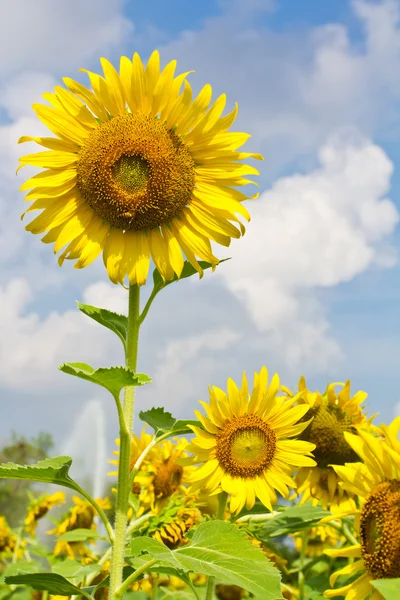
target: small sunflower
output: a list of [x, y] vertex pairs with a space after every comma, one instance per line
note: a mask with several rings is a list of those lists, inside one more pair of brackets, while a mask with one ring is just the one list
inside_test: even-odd
[[17, 542], [17, 537], [11, 533], [12, 531], [7, 522], [4, 516], [0, 515], [0, 554], [13, 552], [15, 550]]
[[205, 487], [211, 495], [223, 491], [231, 494], [230, 511], [238, 513], [245, 505], [249, 510], [255, 503], [256, 496], [270, 511], [277, 500], [276, 490], [286, 498], [288, 494], [288, 486], [294, 485], [290, 476], [297, 467], [312, 467], [315, 463], [310, 456], [315, 445], [311, 442], [289, 439], [300, 434], [308, 426], [308, 421], [298, 423], [310, 409], [308, 405], [293, 406], [293, 400], [276, 396], [279, 389], [279, 376], [274, 375], [269, 386], [267, 369], [263, 367], [259, 374], [255, 372], [253, 391], [249, 397], [246, 375], [243, 375], [242, 386], [240, 390], [232, 379], [228, 379], [227, 394], [217, 387], [209, 388], [210, 396], [210, 405], [201, 402], [207, 413], [207, 417], [196, 411], [194, 412], [204, 428], [190, 426], [195, 435], [187, 450], [195, 454], [191, 463], [205, 463], [188, 476], [188, 481], [194, 489]]
[[334, 466], [335, 471], [340, 479], [342, 486], [350, 492], [359, 496], [361, 503], [361, 509], [354, 512], [357, 517], [354, 523], [358, 524], [360, 543], [349, 547], [324, 551], [330, 556], [358, 559], [330, 576], [330, 584], [333, 588], [337, 578], [341, 575], [353, 576], [357, 573], [361, 575], [344, 587], [328, 590], [323, 594], [327, 598], [344, 595], [346, 600], [383, 600], [381, 594], [372, 587], [371, 580], [400, 578], [400, 453], [396, 452], [387, 444], [370, 433], [361, 431], [359, 435], [345, 434], [346, 440], [363, 463]]
[[[94, 519], [96, 515], [94, 508], [89, 502], [73, 495], [72, 500], [74, 505], [59, 523], [53, 530], [48, 531], [49, 534], [53, 534], [58, 537], [67, 532], [82, 528], [96, 530], [96, 525]], [[83, 542], [68, 542], [60, 540], [56, 544], [54, 550], [54, 555], [65, 554], [71, 559], [75, 559], [76, 555], [86, 557], [91, 554]], [[111, 508], [111, 504], [108, 498], [103, 499], [99, 498], [95, 500], [103, 510], [107, 510]]]
[[203, 273], [196, 257], [215, 265], [219, 262], [212, 252], [210, 240], [228, 247], [232, 238], [239, 238], [245, 231], [237, 215], [249, 220], [249, 214], [241, 203], [249, 197], [235, 188], [252, 182], [243, 176], [260, 174], [255, 168], [239, 162], [248, 158], [262, 159], [262, 155], [237, 151], [250, 136], [245, 133], [228, 132], [237, 115], [237, 107], [229, 114], [221, 117], [227, 100], [224, 93], [211, 104], [212, 90], [210, 85], [204, 86], [194, 100], [187, 78], [190, 72], [175, 76], [176, 60], [172, 61], [161, 71], [159, 52], [154, 50], [145, 68], [137, 52], [131, 60], [121, 57], [119, 73], [105, 58], [101, 59], [104, 77], [86, 70], [92, 90], [69, 78], [63, 80], [67, 89], [57, 86], [53, 92], [42, 95], [50, 105], [34, 104], [33, 108], [39, 118], [56, 137], [22, 137], [19, 142], [34, 141], [49, 150], [22, 156], [19, 163], [45, 169], [22, 184], [21, 191], [30, 190], [25, 199], [33, 202], [28, 211], [43, 211], [25, 228], [35, 234], [47, 232], [42, 241], [55, 243], [54, 252], [66, 246], [59, 259], [60, 266], [66, 258], [76, 260], [75, 268], [87, 267], [101, 252], [110, 280], [123, 283], [126, 275], [131, 284], [145, 285], [151, 257], [165, 281], [181, 275], [183, 264], [182, 250], [197, 272]]
[[37, 525], [39, 520], [47, 514], [52, 507], [65, 502], [65, 494], [62, 492], [57, 492], [53, 494], [40, 497], [33, 500], [28, 509], [27, 516], [24, 523], [26, 530], [29, 535], [35, 535]]
[[[186, 448], [188, 444], [186, 439], [165, 440], [150, 450], [143, 462], [139, 471], [135, 478], [131, 491], [138, 496], [140, 507], [136, 516], [143, 514], [146, 510], [159, 508], [168, 501], [169, 497], [177, 491], [182, 490], [182, 486], [190, 470], [190, 467], [183, 467], [177, 462], [183, 457], [187, 457]], [[134, 434], [131, 439], [131, 449], [130, 463], [131, 470], [143, 451], [152, 440], [152, 436], [143, 430], [140, 438]], [[118, 460], [110, 460], [112, 464], [118, 465]], [[119, 451], [114, 451], [114, 455], [119, 455]], [[117, 472], [113, 472], [109, 474], [117, 476]], [[119, 440], [115, 441], [119, 446]]]
[[[307, 418], [314, 417], [299, 437], [302, 440], [312, 442], [316, 447], [313, 454], [316, 462], [316, 467], [302, 467], [295, 476], [298, 494], [302, 494], [300, 504], [312, 499], [316, 503], [321, 502], [323, 506], [331, 508], [347, 506], [351, 509], [354, 505], [352, 495], [338, 485], [338, 478], [331, 465], [344, 465], [345, 463], [358, 462], [359, 458], [347, 442], [344, 435], [345, 432], [356, 433], [363, 428], [369, 428], [369, 423], [361, 405], [367, 397], [367, 393], [359, 391], [351, 397], [350, 390], [350, 380], [345, 383], [333, 383], [328, 385], [325, 393], [311, 392], [307, 389], [306, 381], [303, 376], [299, 382], [299, 391], [297, 403], [300, 405], [304, 404], [310, 407]], [[286, 388], [282, 388], [292, 398], [293, 394]], [[338, 386], [342, 386], [339, 392], [334, 389]]]

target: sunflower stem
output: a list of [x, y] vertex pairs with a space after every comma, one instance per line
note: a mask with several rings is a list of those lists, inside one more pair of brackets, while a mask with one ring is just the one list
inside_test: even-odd
[[[123, 411], [119, 412], [120, 438], [120, 450], [118, 472], [117, 495], [116, 502], [115, 533], [110, 570], [110, 598], [114, 599], [122, 595], [120, 589], [122, 585], [128, 510], [130, 487], [129, 479], [130, 467], [130, 443], [133, 426], [135, 386], [125, 387]], [[139, 333], [140, 323], [139, 323], [140, 289], [138, 285], [131, 285], [129, 289], [129, 299], [128, 322], [126, 346], [126, 366], [136, 373]]]
[[307, 546], [308, 538], [308, 534], [307, 529], [304, 529], [302, 535], [302, 544], [300, 556], [300, 567], [298, 573], [299, 600], [304, 600], [304, 587], [305, 583], [304, 568]]
[[[217, 520], [223, 520], [228, 497], [227, 493], [223, 491], [218, 496]], [[207, 583], [205, 600], [212, 600], [214, 594], [215, 580], [215, 576], [209, 576]]]

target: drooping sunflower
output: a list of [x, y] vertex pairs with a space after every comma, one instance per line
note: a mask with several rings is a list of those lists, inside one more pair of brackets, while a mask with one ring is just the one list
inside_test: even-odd
[[224, 491], [231, 495], [230, 502], [230, 511], [238, 513], [245, 505], [249, 510], [254, 504], [257, 496], [270, 511], [277, 500], [276, 490], [286, 498], [288, 494], [288, 487], [294, 485], [290, 475], [299, 467], [312, 467], [315, 463], [310, 456], [315, 444], [291, 438], [299, 435], [308, 426], [308, 421], [298, 422], [309, 411], [309, 406], [305, 404], [293, 407], [293, 400], [277, 396], [279, 388], [279, 376], [274, 375], [269, 386], [267, 369], [263, 367], [259, 374], [255, 372], [253, 390], [249, 397], [247, 378], [244, 373], [240, 390], [231, 378], [227, 383], [227, 394], [217, 387], [209, 388], [210, 396], [210, 405], [201, 402], [208, 416], [204, 416], [198, 411], [194, 411], [203, 428], [191, 426], [195, 436], [187, 449], [196, 455], [190, 460], [194, 463], [204, 463], [187, 478], [194, 490], [204, 486], [212, 495]]
[[[96, 530], [96, 525], [94, 518], [96, 515], [94, 508], [88, 501], [82, 499], [77, 496], [73, 496], [72, 500], [74, 504], [54, 529], [47, 532], [58, 537], [67, 532], [82, 528]], [[73, 560], [77, 555], [85, 557], [90, 555], [90, 551], [84, 543], [80, 542], [70, 542], [58, 540], [54, 549], [54, 555], [64, 554]], [[96, 501], [103, 510], [107, 510], [111, 508], [111, 504], [108, 498], [102, 499], [97, 497]]]
[[110, 280], [122, 283], [127, 275], [131, 284], [145, 285], [151, 257], [165, 281], [181, 275], [184, 262], [182, 252], [201, 275], [202, 271], [196, 257], [215, 265], [219, 262], [212, 252], [210, 240], [228, 247], [232, 238], [239, 238], [245, 231], [237, 215], [249, 220], [249, 214], [241, 202], [249, 197], [235, 188], [251, 182], [244, 175], [258, 175], [257, 169], [239, 162], [248, 158], [262, 159], [261, 155], [237, 151], [250, 136], [246, 133], [228, 132], [237, 115], [237, 106], [227, 116], [221, 116], [227, 100], [224, 93], [211, 104], [212, 90], [210, 85], [205, 85], [194, 99], [187, 78], [190, 72], [175, 76], [176, 61], [172, 61], [161, 71], [159, 52], [154, 50], [145, 68], [137, 52], [131, 60], [121, 56], [119, 72], [105, 59], [101, 59], [104, 77], [86, 70], [92, 90], [67, 77], [63, 79], [66, 89], [59, 86], [43, 96], [50, 106], [40, 104], [32, 105], [38, 117], [56, 137], [22, 137], [19, 142], [34, 141], [49, 150], [22, 156], [19, 163], [45, 169], [22, 184], [21, 191], [30, 190], [25, 199], [33, 202], [28, 211], [42, 211], [25, 229], [37, 234], [47, 232], [42, 241], [55, 243], [54, 252], [66, 247], [59, 259], [60, 266], [65, 259], [76, 260], [75, 268], [87, 267], [101, 252]]
[[55, 494], [42, 496], [33, 500], [29, 506], [27, 515], [24, 523], [26, 530], [30, 535], [34, 535], [39, 520], [43, 517], [55, 506], [65, 502], [65, 494], [62, 492], [53, 493]]
[[[350, 381], [343, 383], [333, 383], [328, 385], [324, 394], [308, 391], [304, 376], [299, 381], [298, 405], [304, 404], [310, 407], [307, 418], [314, 417], [299, 437], [303, 440], [311, 442], [316, 446], [314, 456], [316, 463], [315, 467], [302, 467], [295, 476], [297, 487], [297, 493], [302, 495], [300, 504], [312, 499], [315, 503], [321, 502], [323, 506], [333, 510], [340, 505], [342, 509], [345, 505], [351, 508], [355, 505], [351, 495], [338, 485], [338, 478], [331, 465], [340, 465], [359, 461], [359, 457], [348, 444], [344, 435], [345, 432], [356, 433], [362, 429], [369, 429], [371, 419], [367, 420], [362, 405], [368, 395], [365, 391], [358, 391], [351, 397], [350, 388]], [[293, 394], [286, 388], [282, 388], [292, 398]], [[337, 385], [341, 387], [340, 391], [336, 392]]]
[[345, 596], [345, 600], [383, 600], [382, 595], [372, 587], [371, 580], [400, 577], [400, 454], [383, 441], [370, 433], [361, 431], [358, 435], [345, 433], [346, 441], [363, 462], [334, 467], [343, 487], [350, 492], [359, 496], [361, 503], [361, 509], [353, 512], [357, 517], [354, 524], [358, 525], [360, 542], [352, 546], [331, 550], [325, 550], [326, 555], [357, 559], [332, 575], [330, 579], [330, 586], [334, 586], [337, 578], [341, 575], [353, 576], [357, 573], [361, 575], [348, 584], [340, 588], [328, 590], [324, 593], [325, 597]]

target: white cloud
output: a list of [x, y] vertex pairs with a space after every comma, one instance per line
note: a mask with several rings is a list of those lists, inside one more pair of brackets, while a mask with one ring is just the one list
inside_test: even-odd
[[5, 57], [0, 66], [0, 75], [6, 75], [29, 69], [38, 69], [53, 72], [68, 68], [68, 70], [77, 68], [81, 60], [88, 59], [97, 54], [107, 52], [113, 47], [119, 45], [132, 30], [132, 23], [123, 16], [122, 10], [123, 0], [70, 0], [66, 2], [55, 2], [51, 0], [36, 0], [30, 3], [23, 0], [0, 0], [1, 17], [0, 24], [0, 56]]
[[393, 266], [394, 257], [382, 242], [394, 231], [399, 219], [396, 207], [386, 196], [394, 166], [381, 148], [365, 139], [350, 138], [346, 136], [331, 139], [319, 152], [320, 167], [306, 175], [295, 175], [277, 180], [269, 191], [264, 192], [249, 208], [252, 216], [245, 238], [229, 250], [234, 259], [218, 271], [230, 290], [245, 303], [260, 331], [266, 332], [290, 365], [298, 367], [306, 361], [313, 368], [324, 368], [333, 359], [338, 359], [341, 353], [337, 342], [330, 337], [328, 321], [315, 295], [317, 288], [331, 287], [350, 280], [374, 265]]

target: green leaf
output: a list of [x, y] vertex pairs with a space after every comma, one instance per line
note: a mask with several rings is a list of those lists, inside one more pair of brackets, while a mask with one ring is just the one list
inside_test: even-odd
[[52, 566], [52, 572], [56, 574], [64, 577], [70, 579], [75, 579], [79, 581], [83, 580], [84, 577], [100, 570], [102, 568], [98, 564], [84, 565], [75, 560], [69, 559], [64, 560], [60, 560]]
[[196, 598], [196, 597], [193, 591], [189, 589], [187, 590], [169, 590], [168, 588], [160, 587], [160, 589], [163, 593], [162, 600], [169, 598], [169, 599], [174, 600], [192, 600]]
[[78, 302], [77, 303], [78, 308], [81, 312], [112, 331], [120, 338], [124, 346], [124, 350], [126, 347], [127, 329], [128, 321], [127, 316], [115, 313], [115, 312], [85, 304]]
[[[164, 282], [158, 270], [156, 268], [153, 272], [153, 277], [154, 287], [157, 289], [161, 289], [166, 287], [172, 283], [176, 282], [182, 279], [186, 278], [199, 273], [188, 261], [185, 261], [183, 269], [180, 277], [178, 278], [176, 274], [175, 274], [173, 279]], [[204, 271], [212, 267], [212, 264], [205, 261], [198, 261], [200, 266]], [[231, 259], [227, 258], [219, 261], [219, 264]]]
[[370, 583], [378, 590], [385, 600], [398, 600], [400, 593], [400, 578], [395, 578], [391, 579], [384, 579], [374, 580]]
[[257, 530], [257, 537], [261, 540], [284, 535], [291, 532], [296, 532], [306, 528], [312, 527], [318, 523], [320, 519], [330, 515], [330, 512], [318, 507], [307, 505], [303, 506], [294, 506], [286, 508], [279, 514], [273, 518], [267, 520], [263, 523], [261, 528]]
[[92, 598], [84, 591], [71, 583], [63, 577], [54, 573], [44, 573], [26, 574], [22, 573], [15, 576], [9, 576], [5, 578], [6, 583], [10, 585], [26, 585], [31, 587], [35, 590], [42, 591], [47, 591], [51, 594], [56, 595], [68, 596], [73, 595], [83, 595], [90, 599]]
[[107, 389], [114, 397], [119, 395], [122, 389], [127, 386], [139, 386], [150, 383], [151, 379], [146, 374], [138, 374], [125, 367], [116, 367], [93, 369], [91, 366], [84, 363], [76, 362], [78, 363], [65, 363], [58, 368], [63, 372], [80, 378], [99, 385]]
[[176, 420], [170, 412], [166, 412], [163, 407], [154, 408], [154, 407], [147, 411], [141, 411], [139, 414], [139, 418], [151, 426], [155, 431], [156, 436], [158, 437], [165, 434], [169, 431], [173, 435], [179, 435], [187, 433], [192, 433], [192, 429], [189, 429], [188, 425], [195, 425], [201, 428], [203, 428], [200, 422], [196, 420]]
[[57, 538], [61, 541], [74, 542], [82, 542], [88, 540], [103, 539], [107, 539], [96, 531], [91, 529], [78, 528], [71, 531], [66, 532]]
[[245, 589], [261, 600], [276, 600], [281, 597], [280, 578], [279, 572], [266, 557], [261, 550], [253, 545], [236, 526], [228, 522], [212, 520], [200, 524], [194, 532], [189, 544], [185, 546], [172, 551], [156, 540], [144, 537], [136, 538], [131, 542], [130, 548], [135, 555], [142, 550], [163, 563], [187, 572], [191, 571], [215, 577], [224, 583], [237, 585]]
[[37, 482], [52, 483], [73, 489], [78, 489], [77, 484], [70, 478], [68, 473], [72, 462], [71, 458], [67, 456], [62, 456], [51, 458], [40, 461], [32, 465], [19, 465], [12, 463], [0, 464], [0, 478], [37, 481]]

